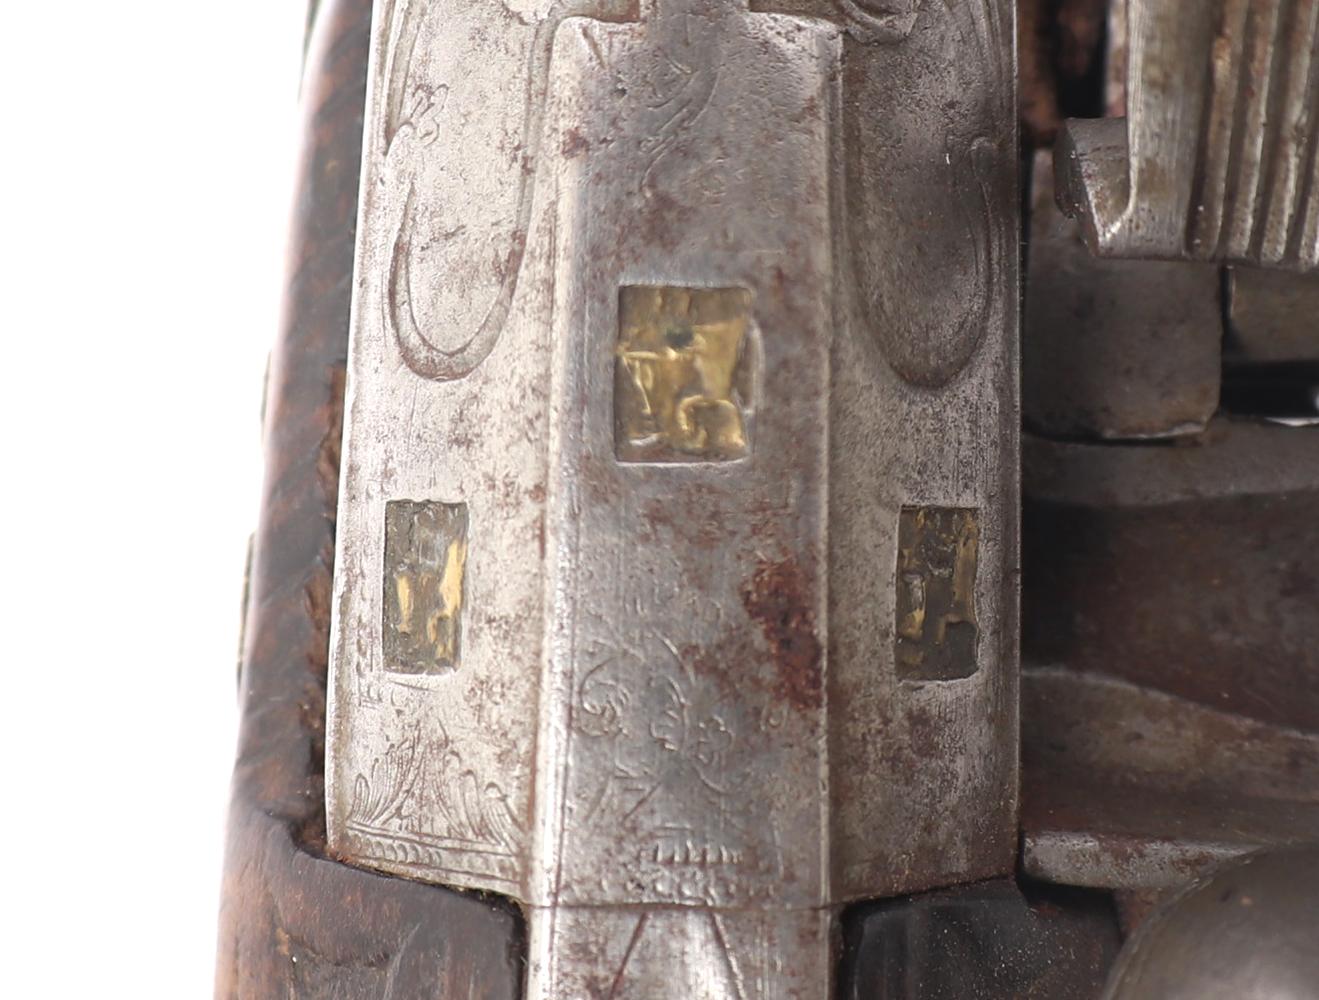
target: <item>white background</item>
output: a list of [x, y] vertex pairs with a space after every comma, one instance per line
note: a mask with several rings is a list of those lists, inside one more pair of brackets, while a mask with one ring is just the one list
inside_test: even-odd
[[235, 680], [241, 582], [247, 538], [256, 521], [261, 473], [259, 413], [265, 359], [276, 335], [298, 120], [296, 110], [306, 0], [229, 0], [224, 2], [66, 0], [6, 4], [0, 23], [0, 221], [0, 426], [1, 624], [0, 753], [0, 845], [4, 997], [209, 997], [212, 987], [223, 831], [236, 721]]

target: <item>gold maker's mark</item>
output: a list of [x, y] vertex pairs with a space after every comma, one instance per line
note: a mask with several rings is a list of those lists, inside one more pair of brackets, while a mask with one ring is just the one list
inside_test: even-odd
[[903, 507], [899, 519], [895, 611], [895, 657], [898, 676], [910, 680], [948, 680], [972, 676], [977, 668], [978, 629], [975, 602], [979, 531], [976, 509], [933, 507]]
[[751, 391], [749, 351], [751, 292], [742, 288], [691, 288], [671, 286], [626, 286], [621, 289], [619, 338], [616, 350], [615, 409], [616, 454], [622, 462], [730, 461], [749, 453], [747, 418]]
[[465, 569], [467, 553], [467, 505], [422, 501], [391, 501], [386, 506], [385, 577], [383, 619], [383, 648], [386, 670], [404, 673], [439, 673], [456, 668], [459, 664]]

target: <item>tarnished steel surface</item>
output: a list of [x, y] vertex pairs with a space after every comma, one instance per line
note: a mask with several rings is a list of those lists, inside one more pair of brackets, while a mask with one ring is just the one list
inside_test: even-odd
[[996, 881], [857, 907], [845, 914], [838, 1000], [1095, 1000], [1121, 944], [1112, 903], [1105, 893], [1030, 884], [1024, 890], [1011, 881]]
[[1319, 734], [1260, 722], [1123, 681], [1054, 667], [1030, 667], [1023, 672], [1023, 870], [1030, 875], [1066, 884], [1123, 889], [1176, 887], [1218, 860], [1268, 845], [1310, 840], [1319, 828]]
[[1297, 275], [1285, 272], [1247, 268], [1231, 268], [1228, 273], [1228, 326], [1230, 337], [1226, 349], [1232, 359], [1252, 363], [1299, 362], [1319, 362], [1319, 275]]
[[1055, 205], [1050, 155], [1042, 151], [1035, 156], [1022, 351], [1022, 407], [1028, 427], [1047, 436], [1128, 439], [1175, 436], [1201, 431], [1218, 406], [1221, 369], [1222, 322], [1219, 267], [1211, 264], [1095, 258], [1083, 243], [1078, 222], [1067, 219]]
[[306, 139], [291, 244], [284, 324], [271, 360], [266, 413], [266, 479], [252, 575], [241, 681], [241, 730], [232, 791], [219, 932], [215, 996], [221, 1000], [431, 1000], [438, 996], [480, 1000], [517, 1000], [521, 974], [522, 924], [512, 907], [343, 865], [324, 857], [323, 728], [334, 522], [357, 185], [370, 5], [362, 0], [326, 0], [317, 8], [303, 91]]
[[1311, 1000], [1319, 999], [1319, 849], [1312, 845], [1261, 852], [1222, 867], [1192, 886], [1156, 913], [1126, 946], [1103, 994], [1103, 1000]]
[[1112, 675], [1214, 707], [1278, 725], [1319, 730], [1319, 576], [1312, 556], [1319, 544], [1319, 437], [1308, 429], [1221, 419], [1182, 446], [1088, 445], [1028, 437], [1024, 442], [1023, 648], [1029, 661]]
[[1060, 203], [1081, 219], [1088, 242], [1099, 254], [1125, 257], [1221, 260], [1305, 270], [1319, 269], [1319, 100], [1319, 0], [1127, 0], [1127, 117], [1069, 121], [1058, 139], [1057, 156]]
[[[507, 893], [530, 906], [529, 997], [815, 997], [831, 982], [830, 907], [849, 900], [1002, 874], [1013, 866], [1016, 792], [1017, 199], [1011, 3], [715, 2], [485, 4], [380, 0], [374, 34], [335, 589], [327, 784], [330, 845], [344, 860], [426, 880]], [[897, 575], [903, 521], [943, 527], [953, 544], [916, 544]], [[899, 669], [899, 634], [922, 608], [921, 665]]]

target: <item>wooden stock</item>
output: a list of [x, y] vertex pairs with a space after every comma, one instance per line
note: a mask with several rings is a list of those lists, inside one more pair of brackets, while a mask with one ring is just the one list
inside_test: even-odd
[[304, 139], [291, 237], [285, 315], [271, 362], [265, 419], [266, 475], [260, 524], [255, 538], [240, 689], [241, 725], [231, 804], [219, 936], [216, 996], [225, 1000], [328, 997], [357, 1000], [451, 997], [510, 1000], [520, 994], [522, 920], [512, 906], [348, 867], [325, 856], [323, 774], [328, 620], [357, 199], [371, 0], [322, 0], [312, 20], [303, 95]]

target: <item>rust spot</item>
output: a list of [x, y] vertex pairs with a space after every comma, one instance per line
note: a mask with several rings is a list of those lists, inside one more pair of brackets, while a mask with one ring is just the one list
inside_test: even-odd
[[566, 131], [560, 154], [566, 159], [571, 159], [590, 150], [590, 143], [578, 129], [572, 127]]
[[758, 623], [770, 648], [777, 673], [777, 682], [773, 692], [776, 697], [803, 711], [818, 709], [822, 705], [821, 647], [815, 632], [815, 620], [808, 582], [799, 565], [792, 558], [775, 562], [762, 560], [750, 580], [745, 583], [741, 592], [742, 602], [749, 616]]

